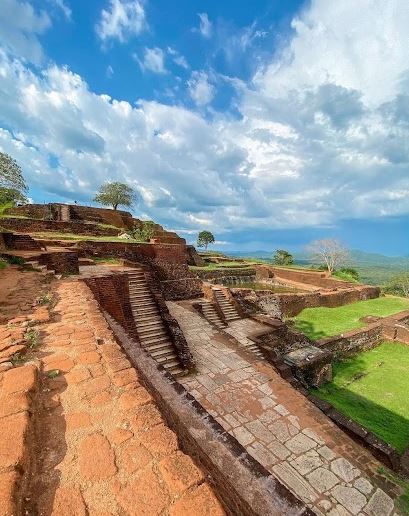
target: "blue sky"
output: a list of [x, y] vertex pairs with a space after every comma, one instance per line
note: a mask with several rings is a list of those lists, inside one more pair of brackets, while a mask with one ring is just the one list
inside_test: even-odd
[[32, 201], [90, 202], [98, 186], [106, 180], [128, 181], [138, 192], [141, 200], [134, 210], [136, 216], [153, 219], [193, 241], [200, 229], [213, 230], [219, 250], [272, 250], [281, 246], [297, 251], [314, 238], [338, 237], [351, 247], [393, 255], [408, 255], [409, 173], [409, 6], [405, 0], [345, 0], [336, 3], [325, 0], [262, 0], [250, 2], [182, 0], [172, 3], [156, 0], [3, 0], [0, 15], [0, 149], [11, 154], [19, 161], [30, 186]]

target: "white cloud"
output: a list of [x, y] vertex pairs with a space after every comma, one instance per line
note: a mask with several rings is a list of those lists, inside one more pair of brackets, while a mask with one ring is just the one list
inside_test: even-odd
[[[0, 52], [0, 123], [5, 128], [0, 133], [0, 147], [14, 156], [21, 164], [30, 184], [38, 190], [68, 199], [90, 200], [100, 183], [108, 179], [128, 181], [142, 196], [140, 211], [161, 222], [188, 231], [210, 227], [215, 234], [225, 231], [329, 226], [343, 219], [408, 215], [409, 209], [409, 42], [406, 36], [406, 1], [401, 0], [328, 2], [316, 0], [295, 24], [296, 34], [281, 58], [275, 57], [260, 70], [251, 85], [240, 84], [241, 95], [236, 104], [240, 118], [216, 112], [211, 119], [186, 108], [141, 100], [135, 105], [91, 92], [82, 78], [63, 68], [52, 66], [37, 73], [20, 60], [9, 58]], [[216, 92], [206, 72], [193, 72], [189, 84], [190, 94], [199, 108], [210, 104]], [[373, 45], [365, 45], [365, 38], [384, 46], [385, 64], [373, 54]], [[55, 166], [50, 166], [50, 156], [59, 160]], [[156, 60], [156, 71], [163, 67]], [[390, 40], [384, 34], [395, 34]]]
[[176, 50], [168, 46], [167, 50], [168, 54], [173, 57], [172, 58], [175, 64], [176, 64], [182, 68], [187, 69], [189, 68], [188, 62], [187, 62], [186, 58], [182, 55]]
[[141, 2], [137, 0], [110, 0], [109, 8], [102, 10], [100, 19], [96, 27], [97, 34], [102, 41], [105, 42], [111, 39], [117, 39], [122, 43], [131, 37], [139, 34], [146, 28], [146, 21], [145, 12]]
[[160, 48], [157, 47], [153, 48], [145, 48], [144, 55], [142, 60], [135, 56], [135, 57], [143, 71], [147, 70], [155, 73], [162, 74], [166, 73], [166, 70], [164, 62], [165, 58], [164, 53]]
[[0, 38], [1, 44], [17, 55], [37, 64], [41, 62], [44, 56], [42, 47], [38, 38], [42, 34], [51, 26], [51, 20], [47, 13], [43, 10], [39, 11], [35, 10], [29, 2], [20, 0], [2, 0], [0, 10]]
[[109, 64], [106, 70], [106, 74], [107, 78], [112, 78], [114, 74], [114, 70], [112, 66], [110, 65]]
[[213, 85], [209, 83], [208, 79], [208, 75], [204, 72], [199, 72], [196, 71], [192, 72], [191, 77], [187, 82], [190, 95], [193, 100], [197, 105], [201, 107], [206, 105], [210, 103], [213, 99], [215, 94], [215, 89]]
[[63, 1], [65, 0], [48, 0], [57, 7], [63, 14], [67, 20], [71, 20], [72, 15], [72, 11], [70, 7]]
[[206, 38], [210, 38], [212, 34], [212, 24], [208, 17], [207, 13], [198, 13], [198, 16], [200, 20], [199, 31], [202, 35], [202, 36]]

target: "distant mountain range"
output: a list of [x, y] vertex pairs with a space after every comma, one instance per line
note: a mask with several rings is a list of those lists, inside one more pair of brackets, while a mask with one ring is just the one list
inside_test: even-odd
[[[376, 253], [371, 253], [355, 249], [350, 251], [351, 257], [351, 266], [359, 266], [363, 267], [368, 266], [389, 267], [395, 269], [409, 269], [409, 257], [390, 257]], [[225, 252], [227, 256], [267, 259], [273, 259], [274, 251], [257, 250], [257, 251], [248, 252], [242, 251], [233, 251]], [[303, 264], [308, 264], [309, 262], [308, 256], [304, 253], [294, 253], [294, 256], [296, 263]]]

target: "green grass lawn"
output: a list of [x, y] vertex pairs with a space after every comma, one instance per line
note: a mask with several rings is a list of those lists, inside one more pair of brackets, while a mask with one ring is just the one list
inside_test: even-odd
[[387, 296], [378, 298], [354, 303], [334, 308], [319, 307], [305, 309], [293, 319], [295, 328], [301, 331], [310, 338], [314, 340], [344, 333], [353, 329], [366, 326], [366, 324], [360, 321], [360, 318], [370, 315], [383, 317], [388, 316], [401, 311], [409, 309], [409, 299], [392, 296]]
[[316, 395], [328, 401], [343, 413], [364, 426], [392, 446], [401, 454], [409, 444], [409, 346], [398, 343], [386, 342], [369, 351], [362, 352], [350, 359], [334, 364], [332, 382], [312, 391]]

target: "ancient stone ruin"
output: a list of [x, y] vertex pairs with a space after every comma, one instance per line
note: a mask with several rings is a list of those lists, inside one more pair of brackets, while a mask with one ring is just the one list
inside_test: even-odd
[[[384, 338], [409, 343], [408, 313], [370, 321], [364, 329], [314, 343], [285, 323], [285, 318], [307, 307], [324, 306], [332, 307], [379, 296], [379, 288], [334, 281], [323, 273], [261, 266], [224, 272], [196, 271], [188, 265], [202, 265], [203, 259], [181, 238], [157, 225], [149, 242], [122, 241], [115, 237], [141, 223], [126, 212], [58, 204], [15, 207], [1, 220], [0, 255], [11, 264], [0, 273], [0, 486], [2, 514], [111, 515], [299, 515], [303, 514], [356, 515], [399, 515], [398, 499], [402, 494], [402, 485], [379, 473], [386, 468], [407, 475], [407, 452], [402, 458], [373, 435], [309, 393], [309, 387], [329, 382], [334, 357], [375, 346]], [[297, 286], [301, 292], [288, 294], [239, 287], [242, 276], [270, 285]], [[75, 240], [61, 237], [65, 233], [81, 236]]]

